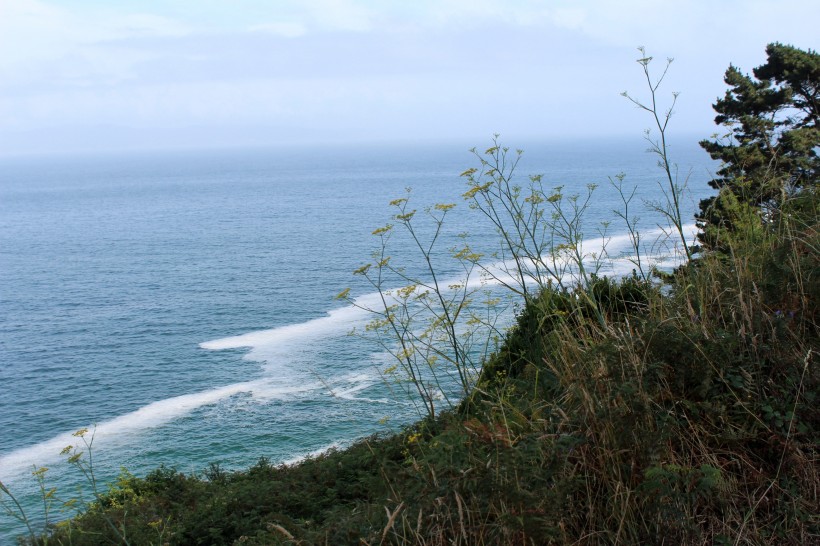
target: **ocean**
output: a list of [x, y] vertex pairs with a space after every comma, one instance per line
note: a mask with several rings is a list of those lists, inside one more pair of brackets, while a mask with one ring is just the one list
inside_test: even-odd
[[[264, 149], [2, 158], [0, 167], [0, 478], [38, 521], [37, 482], [31, 475], [33, 467], [47, 466], [46, 485], [57, 487], [62, 498], [72, 496], [83, 480], [59, 452], [79, 440], [71, 433], [87, 426], [92, 437], [95, 473], [102, 482], [113, 480], [122, 468], [141, 476], [162, 465], [197, 474], [214, 462], [229, 470], [249, 466], [263, 456], [276, 463], [293, 461], [374, 433], [394, 431], [418, 417], [417, 405], [383, 379], [380, 371], [392, 364], [386, 349], [349, 332], [362, 329], [372, 315], [333, 297], [345, 288], [363, 303], [375, 290], [352, 271], [369, 262], [380, 242], [370, 232], [388, 223], [394, 210], [387, 204], [412, 187], [411, 204], [420, 211], [436, 203], [454, 203], [433, 253], [445, 278], [458, 279], [459, 266], [447, 257], [465, 231], [476, 248], [492, 250], [496, 236], [492, 227], [460, 197], [467, 188], [461, 172], [479, 163], [467, 150], [472, 144], [490, 147], [490, 141], [464, 144], [288, 147]], [[584, 220], [589, 227], [610, 220], [611, 252], [626, 251], [624, 230], [613, 211], [620, 203], [608, 180], [624, 172], [624, 186], [638, 188], [632, 206], [643, 232], [657, 234], [661, 219], [640, 201], [658, 199], [662, 172], [640, 138], [508, 143], [524, 150], [517, 172], [522, 185], [530, 174], [542, 174], [545, 186], [563, 186], [563, 194], [584, 193], [588, 184], [598, 184]], [[706, 184], [716, 167], [693, 139], [672, 138], [671, 154], [689, 188], [684, 200], [684, 218], [690, 222], [698, 200], [711, 193]], [[0, 512], [0, 544], [23, 531], [21, 523]], [[390, 248], [413, 269], [421, 262], [398, 236]], [[420, 235], [429, 237], [432, 228], [419, 213]], [[513, 309], [501, 317], [501, 324], [512, 321]]]

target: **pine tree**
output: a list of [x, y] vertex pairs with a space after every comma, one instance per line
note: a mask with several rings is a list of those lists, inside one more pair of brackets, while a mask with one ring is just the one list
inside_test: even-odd
[[705, 249], [720, 251], [725, 249], [734, 232], [764, 229], [783, 199], [818, 184], [820, 139], [818, 120], [820, 113], [820, 54], [811, 50], [806, 51], [778, 43], [771, 43], [766, 48], [767, 62], [753, 70], [753, 77], [730, 65], [723, 79], [729, 87], [724, 97], [712, 105], [717, 113], [715, 123], [731, 129], [726, 136], [699, 143], [713, 158], [723, 163], [715, 178], [708, 184], [719, 191], [718, 195], [701, 201], [697, 218], [701, 233], [698, 238]]

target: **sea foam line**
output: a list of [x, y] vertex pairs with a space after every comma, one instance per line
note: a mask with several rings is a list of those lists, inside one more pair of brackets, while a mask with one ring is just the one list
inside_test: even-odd
[[221, 350], [243, 348], [249, 349], [244, 359], [258, 361], [270, 361], [275, 358], [286, 359], [291, 356], [287, 351], [300, 343], [331, 337], [335, 335], [346, 335], [355, 326], [369, 320], [370, 314], [363, 308], [375, 303], [378, 293], [364, 295], [356, 300], [354, 304], [330, 310], [324, 316], [299, 323], [227, 337], [200, 343], [200, 347], [207, 350]]
[[[344, 335], [374, 317], [367, 309], [378, 311], [383, 308], [383, 297], [389, 303], [401, 303], [395, 296], [400, 287], [358, 296], [350, 305], [330, 310], [323, 316], [300, 323], [202, 342], [199, 347], [209, 350], [220, 350], [246, 348], [245, 359], [267, 363], [269, 366], [292, 363], [293, 355], [289, 350], [301, 343], [336, 336]], [[613, 236], [589, 238], [581, 243], [581, 251], [583, 255], [597, 254], [604, 265], [602, 273], [625, 277], [634, 267], [629, 256], [623, 256], [624, 252], [631, 249], [632, 242], [629, 234], [619, 234]], [[677, 264], [681, 260], [675, 257], [674, 237], [668, 235], [668, 231], [657, 228], [640, 233], [642, 244], [655, 250], [648, 257], [648, 266]], [[518, 282], [511, 273], [516, 265], [512, 262], [499, 262], [482, 268], [487, 274], [471, 276], [466, 282], [466, 288], [472, 290], [488, 286], [514, 285]], [[440, 283], [441, 287], [464, 286], [466, 279], [455, 277]], [[684, 225], [684, 232], [692, 237], [696, 231], [696, 225]], [[423, 288], [418, 286], [417, 291], [421, 292]]]
[[[150, 403], [134, 411], [87, 428], [94, 428], [94, 444], [97, 449], [116, 443], [122, 443], [125, 437], [160, 426], [180, 418], [199, 408], [215, 403], [240, 393], [248, 393], [261, 400], [273, 398], [283, 395], [324, 388], [319, 382], [302, 383], [298, 385], [282, 385], [268, 377], [259, 380], [237, 383], [197, 393], [182, 395]], [[354, 305], [332, 310], [325, 316], [301, 323], [224, 338], [202, 343], [200, 347], [211, 350], [238, 348], [251, 348], [245, 359], [268, 361], [273, 359], [286, 360], [290, 357], [288, 350], [305, 342], [335, 334], [346, 334], [352, 326], [368, 318], [370, 314]], [[68, 446], [81, 446], [81, 442], [70, 432], [65, 432], [45, 441], [15, 450], [0, 457], [0, 479], [7, 481], [25, 474], [32, 469], [32, 465], [46, 465], [59, 461], [61, 451]], [[373, 303], [374, 294], [363, 296], [358, 302], [363, 305]]]
[[[201, 343], [199, 347], [209, 350], [220, 350], [244, 348], [250, 349], [244, 359], [267, 362], [288, 357], [288, 353], [282, 352], [298, 343], [348, 333], [356, 326], [367, 322], [372, 316], [366, 309], [380, 310], [382, 305], [381, 297], [385, 295], [389, 303], [393, 299], [389, 294], [395, 294], [398, 288], [360, 295], [349, 305], [331, 310], [324, 316], [299, 323], [222, 338]], [[605, 248], [610, 257], [631, 247], [631, 239], [627, 233], [604, 238], [596, 237], [585, 240], [581, 248], [582, 254], [596, 253], [600, 255]], [[467, 282], [467, 288], [473, 289], [482, 286], [514, 283], [515, 279], [509, 273], [513, 262], [491, 264], [484, 269], [492, 273], [492, 278], [475, 275]], [[647, 242], [663, 238], [667, 231], [657, 228], [641, 233], [642, 241]], [[628, 258], [605, 258], [603, 262], [613, 262], [612, 273], [624, 274], [624, 262], [629, 263]], [[455, 277], [439, 284], [444, 287], [463, 284], [465, 279]], [[694, 234], [696, 227], [692, 224], [683, 227], [686, 234]], [[674, 249], [666, 247], [666, 254], [672, 253]], [[661, 261], [668, 261], [668, 256], [659, 257]]]
[[[198, 408], [215, 403], [240, 393], [251, 393], [265, 384], [261, 380], [234, 384], [198, 393], [182, 395], [154, 402], [140, 408], [134, 411], [89, 427], [89, 436], [93, 430], [95, 447], [104, 447], [107, 442], [163, 425], [190, 413]], [[82, 447], [80, 440], [69, 431], [37, 444], [15, 450], [0, 457], [0, 471], [4, 482], [31, 470], [33, 465], [39, 466], [53, 463], [60, 459], [60, 453], [66, 446]]]

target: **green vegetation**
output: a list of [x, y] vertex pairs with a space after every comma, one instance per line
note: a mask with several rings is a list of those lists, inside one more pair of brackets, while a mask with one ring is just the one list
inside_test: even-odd
[[[422, 420], [397, 435], [372, 437], [292, 466], [276, 466], [263, 459], [245, 472], [227, 472], [214, 465], [197, 478], [163, 467], [140, 479], [126, 474], [73, 518], [30, 540], [37, 544], [655, 544], [808, 544], [820, 542], [819, 408], [817, 371], [820, 232], [816, 158], [819, 145], [815, 117], [788, 118], [776, 136], [789, 160], [778, 162], [776, 171], [758, 171], [725, 156], [718, 197], [702, 208], [703, 250], [660, 282], [638, 256], [634, 275], [621, 280], [600, 276], [596, 265], [607, 257], [582, 251], [579, 227], [588, 197], [565, 196], [560, 189], [543, 189], [535, 176], [522, 188], [511, 182], [515, 163], [497, 143], [479, 156], [480, 168], [466, 172], [467, 198], [500, 229], [499, 255], [510, 263], [508, 274], [496, 276], [525, 301], [516, 322], [474, 375], [470, 327], [469, 301], [477, 299], [467, 286], [442, 287], [434, 280], [404, 278], [413, 289], [383, 300], [371, 332], [391, 335], [402, 382], [423, 401]], [[654, 104], [657, 83], [646, 73], [654, 101], [647, 109], [658, 123], [657, 153], [665, 160], [666, 215], [685, 243], [676, 202], [682, 187], [671, 175], [664, 136], [668, 119]], [[435, 361], [456, 367], [463, 397], [437, 408], [427, 386], [439, 369]], [[409, 231], [427, 263], [449, 205], [429, 209], [435, 225], [431, 242], [414, 230], [413, 212], [400, 199], [395, 224]], [[382, 242], [373, 263], [358, 270], [380, 288], [386, 273], [409, 275], [387, 258], [388, 226], [375, 232]], [[718, 101], [719, 121], [737, 130], [735, 152], [749, 144], [744, 124], [762, 112], [741, 101], [732, 117], [725, 117], [726, 101]], [[768, 47], [769, 67], [782, 66], [789, 59], [817, 63], [817, 54], [774, 44]], [[732, 222], [731, 237], [723, 237], [727, 225], [711, 213], [729, 200], [747, 212], [744, 222]], [[773, 82], [794, 87], [776, 71], [757, 70], [755, 89], [768, 90]], [[469, 273], [481, 267], [481, 259], [466, 246], [454, 252]], [[631, 193], [621, 190], [625, 218], [636, 252], [642, 247], [628, 211]], [[816, 101], [817, 69], [800, 79], [802, 91]], [[744, 193], [747, 178], [760, 187], [776, 185], [779, 191]], [[414, 304], [427, 310], [418, 329]], [[478, 323], [493, 334], [493, 320]], [[797, 94], [780, 90], [797, 105]]]
[[756, 220], [761, 211], [765, 214], [772, 213], [786, 197], [805, 187], [815, 186], [820, 175], [820, 159], [818, 155], [820, 104], [820, 55], [812, 50], [806, 51], [774, 42], [766, 47], [767, 62], [753, 70], [754, 78], [744, 74], [736, 67], [730, 65], [725, 75], [725, 82], [729, 87], [724, 97], [713, 106], [718, 114], [714, 121], [730, 130], [727, 134], [700, 143], [713, 159], [723, 162], [717, 178], [709, 183], [720, 193], [701, 202], [699, 215], [700, 241], [707, 249], [726, 251], [736, 228], [747, 230], [760, 223]]

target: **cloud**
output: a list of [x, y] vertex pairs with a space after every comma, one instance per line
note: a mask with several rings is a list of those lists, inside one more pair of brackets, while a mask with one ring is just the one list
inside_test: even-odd
[[619, 91], [641, 89], [635, 46], [646, 45], [650, 55], [676, 57], [666, 89], [681, 91], [678, 124], [711, 128], [711, 103], [722, 91], [722, 74], [730, 61], [748, 70], [763, 61], [765, 43], [776, 40], [817, 48], [814, 20], [820, 19], [820, 7], [796, 0], [696, 1], [683, 4], [653, 0], [591, 1], [547, 0], [276, 0], [146, 2], [135, 0], [112, 2], [61, 2], [42, 0], [0, 0], [0, 140], [14, 142], [15, 131], [114, 125], [162, 130], [189, 126], [266, 127], [273, 132], [300, 126], [305, 134], [357, 134], [374, 137], [504, 131], [556, 134], [587, 131], [605, 124], [630, 132], [630, 109], [617, 99]]
[[299, 23], [293, 23], [284, 22], [280, 23], [271, 23], [251, 25], [248, 29], [251, 32], [261, 32], [268, 33], [289, 38], [293, 38], [303, 36], [307, 31], [306, 27]]
[[109, 48], [109, 43], [133, 37], [180, 37], [189, 33], [190, 29], [183, 23], [149, 13], [108, 11], [72, 10], [37, 0], [0, 0], [0, 81], [0, 85], [12, 85], [45, 77], [39, 63], [49, 70], [54, 70], [54, 62], [59, 61], [64, 65], [74, 65], [58, 70], [56, 75], [60, 78], [60, 72], [68, 72], [77, 75], [92, 66], [97, 67], [89, 71], [110, 70], [123, 73], [120, 67], [139, 55], [130, 54], [115, 46]]
[[305, 8], [308, 12], [310, 18], [314, 20], [319, 27], [324, 29], [361, 32], [373, 30], [376, 17], [375, 10], [365, 3], [352, 0], [313, 0], [304, 3]]

